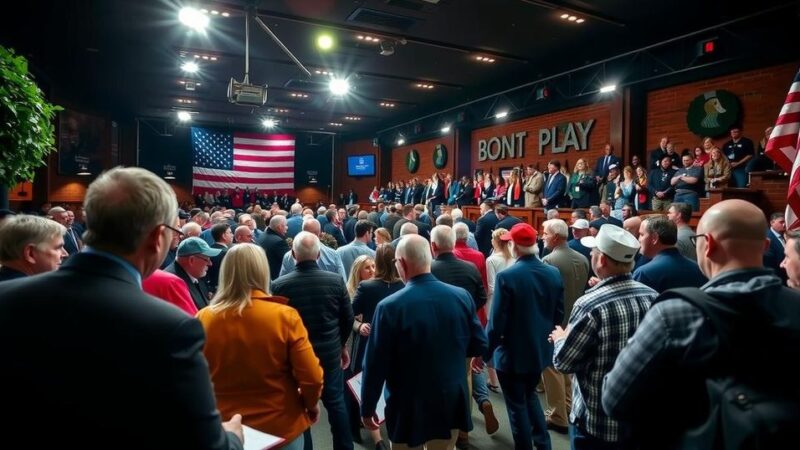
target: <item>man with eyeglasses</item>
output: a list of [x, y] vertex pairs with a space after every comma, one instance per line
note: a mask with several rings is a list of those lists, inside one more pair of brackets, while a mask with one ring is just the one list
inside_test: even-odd
[[[655, 301], [605, 379], [602, 397], [603, 408], [611, 417], [629, 422], [643, 449], [675, 448], [680, 441], [682, 448], [710, 448], [714, 439], [757, 425], [756, 421], [747, 419], [729, 429], [720, 424], [732, 414], [741, 420], [740, 411], [751, 410], [753, 414], [775, 405], [759, 403], [774, 393], [784, 399], [797, 392], [797, 384], [793, 377], [780, 376], [794, 371], [794, 356], [800, 346], [800, 294], [784, 286], [774, 272], [763, 267], [762, 256], [768, 244], [764, 231], [768, 225], [763, 212], [753, 204], [742, 200], [726, 200], [711, 206], [699, 221], [696, 235], [690, 238], [695, 245], [700, 269], [710, 280], [700, 288], [703, 292], [684, 298], [672, 292]], [[778, 439], [757, 448], [789, 448], [795, 444], [796, 427], [765, 419], [771, 428], [769, 438]], [[709, 401], [724, 396], [727, 400]]]
[[177, 250], [177, 256], [175, 262], [166, 268], [165, 271], [178, 276], [186, 283], [194, 303], [198, 310], [199, 310], [209, 305], [209, 292], [206, 280], [207, 271], [212, 264], [211, 258], [216, 256], [223, 250], [211, 248], [203, 239], [197, 237], [189, 237], [181, 242]]

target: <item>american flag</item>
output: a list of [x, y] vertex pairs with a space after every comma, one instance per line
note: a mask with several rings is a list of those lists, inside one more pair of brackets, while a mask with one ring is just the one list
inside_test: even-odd
[[227, 189], [246, 188], [290, 193], [294, 193], [294, 172], [295, 138], [291, 135], [233, 132], [195, 127], [191, 128], [193, 152], [193, 190], [194, 194]]
[[790, 230], [800, 227], [800, 180], [800, 158], [798, 158], [798, 149], [800, 145], [800, 71], [793, 80], [788, 94], [769, 139], [764, 153], [772, 159], [784, 170], [791, 174], [787, 196], [786, 221]]

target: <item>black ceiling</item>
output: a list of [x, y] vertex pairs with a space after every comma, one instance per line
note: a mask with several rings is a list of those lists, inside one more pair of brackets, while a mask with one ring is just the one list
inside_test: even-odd
[[[259, 16], [313, 74], [307, 77], [257, 24], [250, 23], [250, 82], [270, 85], [267, 106], [254, 109], [228, 104], [226, 90], [229, 78], [242, 79], [244, 73], [245, 11], [250, 1], [196, 2], [195, 7], [229, 13], [229, 18], [209, 13], [212, 22], [205, 36], [190, 31], [177, 20], [178, 10], [189, 3], [135, 0], [69, 0], [48, 2], [17, 2], [13, 13], [4, 13], [0, 23], [0, 43], [28, 56], [38, 73], [57, 90], [58, 97], [119, 115], [174, 120], [177, 109], [195, 110], [194, 121], [202, 123], [253, 126], [264, 116], [278, 117], [283, 128], [298, 130], [322, 130], [348, 134], [366, 134], [425, 113], [658, 42], [784, 3], [779, 1], [745, 2], [682, 0], [570, 0], [382, 0], [346, 1], [276, 0], [255, 2]], [[349, 77], [355, 91], [345, 99], [332, 98], [327, 89], [327, 77], [314, 72], [324, 70]], [[194, 53], [218, 58], [216, 62], [200, 60], [202, 71], [193, 77], [184, 76], [179, 68], [181, 60], [194, 59]], [[393, 56], [380, 56], [380, 46], [359, 41], [356, 36], [368, 34], [396, 44]], [[337, 47], [325, 54], [315, 48], [315, 37], [324, 31], [336, 37]], [[577, 24], [559, 18], [564, 12], [585, 18], [585, 23]], [[180, 81], [193, 79], [201, 83], [194, 92], [187, 91]], [[476, 61], [477, 55], [495, 59], [491, 64]], [[434, 89], [419, 89], [416, 83], [434, 84]], [[395, 108], [380, 107], [381, 102], [395, 103]], [[307, 94], [307, 98], [291, 97], [292, 93]], [[348, 122], [347, 115], [362, 119]], [[178, 100], [195, 101], [187, 106]]]

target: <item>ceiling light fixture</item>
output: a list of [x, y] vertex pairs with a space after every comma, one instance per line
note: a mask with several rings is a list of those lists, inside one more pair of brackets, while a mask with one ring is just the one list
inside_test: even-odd
[[202, 33], [209, 24], [209, 19], [207, 15], [200, 11], [192, 7], [185, 7], [180, 9], [179, 14], [179, 20], [186, 26]]
[[335, 127], [341, 127], [344, 125], [341, 123], [336, 122], [332, 122], [328, 124]]
[[394, 103], [388, 102], [381, 102], [378, 104], [382, 107], [389, 108], [394, 108], [396, 105]]
[[181, 69], [185, 72], [190, 73], [194, 73], [198, 71], [199, 69], [199, 65], [193, 61], [189, 61], [181, 65]]
[[569, 16], [569, 14], [567, 13], [565, 13], [560, 16], [561, 19], [567, 19]]
[[177, 116], [178, 120], [182, 122], [187, 122], [191, 120], [191, 114], [187, 111], [178, 111]]
[[477, 61], [487, 63], [494, 63], [496, 59], [485, 56], [477, 55], [475, 58]]
[[325, 51], [332, 49], [334, 45], [333, 37], [327, 34], [324, 34], [317, 37], [316, 43], [318, 48]]
[[578, 18], [575, 22], [579, 24], [586, 22], [584, 21], [586, 20], [582, 18]]
[[361, 117], [355, 116], [345, 116], [344, 118], [345, 120], [354, 121], [360, 121], [361, 119]]
[[417, 83], [416, 82], [415, 87], [423, 89], [433, 89], [434, 87], [434, 85], [433, 84], [423, 83]]
[[277, 120], [270, 118], [266, 118], [262, 120], [262, 124], [265, 128], [270, 129], [274, 128], [277, 124]]
[[610, 85], [606, 85], [601, 87], [600, 89], [600, 93], [608, 93], [612, 92], [616, 90], [616, 85], [612, 84]]
[[329, 83], [329, 88], [332, 94], [339, 97], [347, 95], [349, 92], [351, 87], [349, 81], [346, 79], [333, 78]]
[[500, 119], [504, 118], [508, 116], [508, 111], [503, 111], [495, 114], [495, 118]]
[[91, 175], [91, 171], [90, 173], [86, 164], [80, 164], [80, 166], [79, 170], [76, 174], [76, 175], [81, 176], [89, 176]]
[[401, 145], [405, 144], [405, 139], [401, 137], [399, 138], [398, 138], [396, 142], [398, 146], [403, 146]]
[[448, 124], [441, 129], [441, 131], [444, 135], [445, 134], [449, 133], [451, 129], [451, 128]]

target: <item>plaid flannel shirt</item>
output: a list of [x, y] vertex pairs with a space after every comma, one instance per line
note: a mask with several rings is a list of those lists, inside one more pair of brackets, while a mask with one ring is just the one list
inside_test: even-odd
[[630, 273], [605, 279], [589, 290], [575, 304], [569, 321], [567, 337], [555, 341], [553, 364], [561, 372], [574, 374], [572, 405], [570, 421], [592, 436], [608, 442], [617, 442], [621, 438], [619, 423], [605, 414], [601, 404], [601, 393], [603, 378], [612, 368], [617, 357], [644, 317], [651, 303], [658, 295], [656, 291], [632, 279]]

